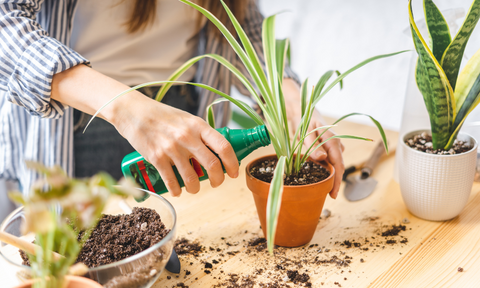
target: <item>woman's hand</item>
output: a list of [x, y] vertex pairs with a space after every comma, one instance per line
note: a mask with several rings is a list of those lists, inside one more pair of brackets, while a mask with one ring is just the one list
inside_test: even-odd
[[[200, 186], [198, 177], [190, 163], [191, 158], [196, 159], [207, 171], [212, 187], [216, 187], [222, 183], [225, 178], [220, 160], [221, 160], [229, 177], [237, 178], [239, 171], [239, 164], [233, 149], [228, 141], [217, 131], [213, 129], [202, 119], [149, 98], [137, 91], [133, 91], [117, 99], [101, 110], [98, 116], [113, 124], [122, 136], [126, 138], [137, 151], [156, 167], [171, 194], [178, 197], [182, 193], [173, 171], [172, 165], [176, 166], [185, 184], [187, 192], [198, 193]], [[128, 89], [129, 87], [84, 65], [79, 65], [53, 76], [51, 98], [92, 115], [103, 105], [115, 96]], [[218, 154], [219, 158], [212, 153]]]
[[[336, 200], [340, 186], [345, 169], [342, 154], [344, 147], [340, 140], [341, 139], [334, 138], [324, 144], [311, 154], [312, 159], [319, 161], [328, 160], [335, 168], [335, 175], [334, 186], [329, 195]], [[284, 79], [283, 86], [286, 104], [287, 114], [290, 130], [294, 134], [300, 123], [301, 118], [300, 111], [300, 91], [298, 85], [291, 79]], [[321, 117], [318, 111], [315, 109], [308, 130], [309, 132], [319, 127], [325, 126], [324, 122]], [[306, 147], [310, 147], [323, 130], [318, 130], [306, 137], [304, 144]], [[330, 129], [324, 133], [317, 143], [314, 144], [315, 146], [335, 135]]]
[[[202, 119], [183, 111], [158, 102], [147, 97], [141, 95], [131, 97], [127, 107], [119, 109], [116, 124], [118, 130], [146, 160], [154, 165], [159, 172], [166, 186], [173, 196], [179, 196], [181, 192], [178, 182], [172, 169], [172, 165], [175, 165], [185, 184], [186, 191], [190, 193], [197, 193], [200, 188], [198, 177], [190, 162], [191, 157], [195, 159], [207, 170], [212, 187], [218, 187], [224, 180], [223, 163], [228, 175], [233, 178], [237, 178], [239, 171], [239, 164], [232, 146], [219, 132], [213, 129]], [[220, 157], [214, 156], [213, 151]], [[126, 99], [130, 95], [125, 95]]]

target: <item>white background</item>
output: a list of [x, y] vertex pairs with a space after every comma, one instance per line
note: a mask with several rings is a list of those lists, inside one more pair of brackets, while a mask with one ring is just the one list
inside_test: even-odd
[[[284, 10], [288, 11], [277, 16], [276, 34], [278, 38], [291, 38], [292, 66], [302, 80], [309, 76], [310, 84], [314, 84], [324, 72], [331, 69], [343, 72], [360, 62], [372, 56], [403, 50], [413, 51], [383, 59], [368, 64], [345, 78], [343, 91], [336, 87], [316, 106], [324, 115], [336, 117], [353, 112], [367, 113], [378, 119], [386, 129], [400, 130], [403, 109], [412, 57], [416, 57], [409, 30], [405, 32], [408, 27], [408, 0], [337, 0], [333, 1], [319, 0], [260, 0], [260, 7], [265, 17]], [[472, 0], [436, 0], [435, 2], [441, 11], [461, 7], [467, 13]], [[480, 28], [476, 27], [467, 46], [466, 55], [471, 56], [480, 46]], [[414, 0], [414, 12], [417, 22], [423, 19], [422, 0]], [[368, 118], [357, 117], [350, 120], [370, 124]], [[459, 27], [465, 18], [462, 17], [455, 22]], [[419, 97], [417, 104], [423, 105], [423, 99]], [[426, 40], [429, 35], [423, 35]]]

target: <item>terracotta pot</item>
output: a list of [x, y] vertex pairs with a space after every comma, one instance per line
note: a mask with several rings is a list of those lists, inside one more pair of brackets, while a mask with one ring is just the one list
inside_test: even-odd
[[[76, 276], [66, 276], [68, 283], [66, 287], [67, 288], [102, 288], [103, 286], [96, 282], [90, 279], [84, 277]], [[29, 280], [14, 288], [30, 288], [35, 280]]]
[[[303, 245], [310, 242], [315, 232], [326, 197], [333, 188], [335, 171], [332, 165], [325, 162], [318, 163], [330, 171], [330, 176], [326, 179], [320, 182], [312, 184], [297, 186], [284, 186], [284, 188], [274, 244], [285, 247], [295, 247]], [[246, 175], [247, 187], [251, 190], [254, 198], [259, 218], [264, 235], [266, 235], [266, 211], [268, 195], [270, 187], [270, 183], [265, 182], [253, 177], [250, 173], [251, 167], [258, 163], [266, 160], [277, 159], [277, 155], [269, 155], [255, 159], [246, 166]]]

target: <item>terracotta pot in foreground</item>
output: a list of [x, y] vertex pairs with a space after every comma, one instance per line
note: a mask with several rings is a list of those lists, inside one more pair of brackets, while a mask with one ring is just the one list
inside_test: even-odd
[[[284, 186], [282, 201], [274, 244], [279, 246], [290, 247], [295, 247], [303, 245], [310, 242], [315, 232], [320, 216], [326, 197], [333, 188], [335, 171], [332, 165], [325, 162], [319, 163], [331, 173], [328, 178], [320, 182], [308, 185], [292, 186]], [[269, 155], [252, 160], [246, 167], [246, 175], [247, 186], [252, 192], [254, 198], [259, 218], [264, 235], [266, 235], [266, 211], [268, 195], [270, 187], [270, 183], [262, 181], [252, 176], [249, 171], [257, 163], [272, 159], [277, 159], [277, 155]]]
[[[102, 288], [103, 286], [96, 282], [90, 279], [84, 277], [76, 276], [66, 276], [66, 278], [68, 282], [66, 288]], [[29, 280], [14, 288], [30, 288], [35, 280]]]

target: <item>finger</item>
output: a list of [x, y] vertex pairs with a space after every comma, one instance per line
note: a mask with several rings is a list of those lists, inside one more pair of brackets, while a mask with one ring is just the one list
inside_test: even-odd
[[190, 193], [195, 194], [199, 192], [200, 186], [198, 175], [192, 166], [192, 160], [188, 160], [184, 157], [180, 158], [175, 158], [173, 159], [178, 172], [180, 175], [184, 183], [186, 191]]
[[[232, 178], [238, 177], [239, 171], [239, 165], [238, 160], [232, 147], [230, 143], [217, 131], [213, 129], [205, 129], [201, 136], [204, 142], [211, 150], [217, 154], [223, 164], [228, 175]], [[209, 177], [211, 176], [209, 173]]]
[[165, 157], [160, 157], [163, 155], [158, 155], [155, 159], [147, 160], [148, 162], [152, 163], [159, 173], [161, 178], [170, 194], [174, 197], [178, 197], [181, 193], [181, 189], [171, 164], [169, 158]]
[[[326, 159], [327, 155], [323, 147], [321, 146], [311, 152], [310, 156], [313, 160], [318, 161], [322, 161]], [[315, 142], [315, 141], [318, 136], [317, 132], [314, 132], [306, 137], [305, 140], [304, 144], [308, 147], [312, 146], [313, 143], [313, 145], [312, 149], [316, 147], [321, 142]], [[309, 131], [313, 130], [310, 127]]]
[[332, 198], [336, 199], [340, 186], [342, 179], [343, 174], [345, 170], [342, 154], [342, 144], [338, 141], [332, 141], [337, 139], [333, 139], [325, 144], [325, 148], [328, 154], [328, 159], [330, 163], [334, 166], [336, 174], [335, 175], [334, 186], [330, 194]]
[[221, 163], [219, 158], [209, 150], [206, 146], [202, 145], [202, 147], [195, 153], [195, 157], [197, 160], [204, 168], [207, 172], [211, 186], [214, 188], [219, 186], [223, 182], [225, 177]]

